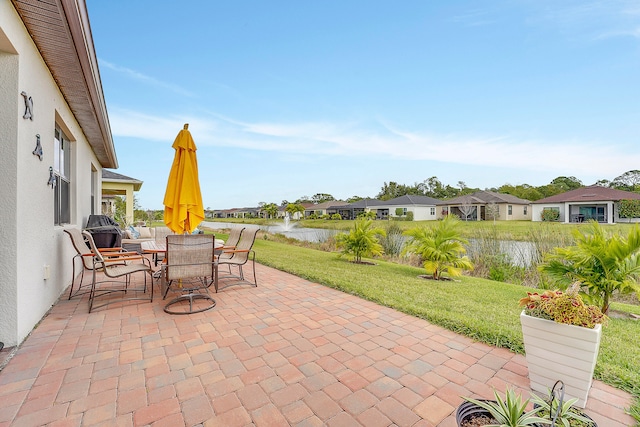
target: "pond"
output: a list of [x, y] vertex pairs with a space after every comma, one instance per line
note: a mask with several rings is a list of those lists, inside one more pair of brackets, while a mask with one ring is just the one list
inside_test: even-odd
[[[262, 225], [258, 226], [260, 229], [272, 234], [281, 234], [287, 237], [302, 241], [307, 241], [316, 243], [320, 243], [325, 241], [340, 232], [337, 230], [313, 228], [298, 227], [296, 223], [286, 223], [288, 224], [282, 223], [271, 225]], [[216, 229], [228, 229], [241, 227], [245, 227], [245, 224], [237, 223], [216, 222], [210, 221], [204, 221], [201, 226]]]
[[[298, 227], [296, 223], [286, 223], [282, 222], [274, 225], [262, 225], [257, 227], [267, 232], [274, 234], [281, 234], [287, 237], [302, 241], [307, 241], [317, 243], [325, 242], [330, 237], [335, 236], [340, 230]], [[537, 255], [535, 246], [532, 242], [520, 241], [503, 240], [496, 243], [499, 244], [499, 252], [509, 256], [513, 265], [524, 267], [529, 266]], [[216, 229], [228, 229], [247, 226], [245, 224], [220, 222], [205, 221], [202, 225], [209, 228]], [[483, 245], [487, 242], [481, 242], [470, 238], [469, 244], [467, 248], [470, 256], [475, 251], [484, 251]], [[491, 251], [496, 253], [496, 248]]]

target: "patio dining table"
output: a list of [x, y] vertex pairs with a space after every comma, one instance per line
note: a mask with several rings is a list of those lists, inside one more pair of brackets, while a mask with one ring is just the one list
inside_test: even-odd
[[[159, 255], [164, 255], [166, 252], [166, 244], [154, 241], [145, 241], [140, 243], [141, 247], [142, 253], [152, 255], [155, 266], [157, 266], [159, 261]], [[214, 248], [216, 252], [220, 252], [224, 245], [224, 241], [219, 239], [215, 239]]]

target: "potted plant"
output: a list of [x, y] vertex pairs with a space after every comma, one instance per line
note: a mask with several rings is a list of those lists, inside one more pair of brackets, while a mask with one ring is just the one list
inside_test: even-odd
[[552, 426], [563, 427], [597, 427], [596, 422], [574, 405], [578, 399], [570, 399], [564, 402], [564, 385], [561, 381], [557, 381], [549, 392], [549, 400], [544, 399], [539, 396], [534, 394], [531, 399], [534, 404], [534, 408], [540, 408], [538, 415], [543, 418], [551, 420]]
[[528, 296], [520, 300], [520, 305], [524, 307], [520, 317], [530, 381], [532, 390], [543, 393], [552, 387], [558, 379], [565, 383], [567, 397], [577, 399], [576, 405], [584, 409], [593, 378], [593, 373], [599, 349], [602, 330], [601, 326], [608, 319], [598, 307], [585, 304], [579, 295], [580, 283], [576, 282], [565, 292], [556, 290], [540, 293], [528, 293]]
[[526, 412], [526, 408], [529, 403], [529, 399], [523, 400], [520, 395], [516, 395], [513, 389], [508, 388], [505, 393], [504, 400], [495, 389], [494, 392], [495, 400], [471, 399], [473, 398], [463, 397], [465, 401], [457, 408], [456, 415], [456, 419], [459, 427], [476, 427], [480, 426], [495, 427], [516, 427], [549, 425], [551, 422], [537, 415], [541, 408], [535, 408]]

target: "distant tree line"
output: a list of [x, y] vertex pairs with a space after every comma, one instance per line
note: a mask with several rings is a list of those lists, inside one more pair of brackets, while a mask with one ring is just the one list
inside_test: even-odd
[[[372, 197], [379, 200], [388, 200], [406, 195], [428, 196], [436, 199], [445, 200], [473, 193], [482, 189], [467, 186], [465, 182], [460, 181], [454, 186], [442, 183], [437, 177], [433, 176], [421, 182], [411, 185], [401, 184], [394, 181], [384, 182], [379, 193]], [[499, 187], [485, 188], [485, 190], [512, 195], [519, 198], [534, 201], [586, 186], [575, 176], [559, 176], [546, 185], [534, 186], [527, 184], [514, 185], [507, 183]], [[336, 200], [330, 193], [318, 193], [310, 197], [305, 195], [292, 202], [284, 200], [279, 204], [272, 202], [261, 202], [257, 205], [267, 217], [274, 218], [281, 207], [292, 215], [304, 211], [303, 204], [311, 203], [318, 204]], [[595, 184], [605, 187], [633, 192], [640, 193], [640, 170], [630, 170], [611, 180], [604, 179], [598, 180]], [[134, 210], [136, 220], [157, 220], [162, 218], [162, 211], [141, 210], [134, 198]], [[348, 204], [370, 197], [354, 195], [343, 201]], [[124, 212], [124, 200], [115, 200], [122, 205], [116, 210]], [[634, 205], [626, 209], [640, 209]], [[210, 212], [211, 208], [205, 210]]]
[[[380, 200], [387, 200], [406, 195], [413, 195], [426, 196], [444, 200], [473, 193], [481, 189], [468, 187], [463, 181], [459, 181], [456, 187], [441, 182], [434, 176], [422, 182], [411, 185], [406, 185], [395, 182], [385, 182], [379, 193], [374, 197]], [[515, 196], [527, 200], [534, 201], [586, 186], [580, 180], [573, 176], [559, 176], [546, 185], [536, 187], [528, 184], [513, 185], [508, 183], [496, 188], [486, 188], [486, 190]], [[595, 184], [605, 187], [627, 191], [640, 193], [640, 170], [630, 170], [610, 181], [605, 179], [599, 180]]]

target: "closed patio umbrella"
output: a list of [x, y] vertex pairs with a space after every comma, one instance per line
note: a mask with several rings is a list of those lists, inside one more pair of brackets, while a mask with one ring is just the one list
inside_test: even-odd
[[179, 132], [173, 144], [175, 155], [168, 179], [164, 200], [165, 211], [164, 216], [164, 221], [168, 228], [178, 234], [191, 232], [204, 220], [204, 210], [198, 176], [198, 170], [196, 154], [196, 145], [188, 129], [188, 124], [184, 124], [184, 129]]

